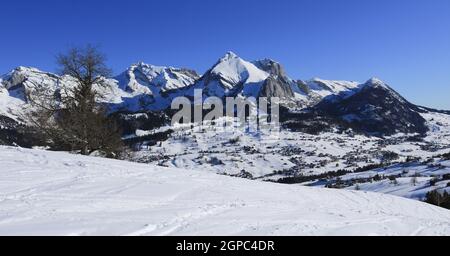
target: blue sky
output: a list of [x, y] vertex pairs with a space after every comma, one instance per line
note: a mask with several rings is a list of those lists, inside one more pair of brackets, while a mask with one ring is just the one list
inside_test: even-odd
[[109, 58], [108, 63], [117, 74], [139, 60], [152, 64], [194, 68], [201, 74], [230, 49], [247, 60], [269, 57], [282, 63], [292, 78], [308, 79], [314, 77], [333, 79], [364, 81], [372, 77], [378, 77], [387, 82], [413, 103], [450, 110], [450, 0], [285, 0], [239, 0], [215, 1], [211, 0], [157, 1], [98, 1], [93, 0], [59, 1], [55, 0], [27, 1], [3, 1], [0, 16], [0, 73], [5, 73], [18, 65], [33, 66], [48, 71], [55, 71], [54, 55], [70, 47], [88, 43], [99, 45]]

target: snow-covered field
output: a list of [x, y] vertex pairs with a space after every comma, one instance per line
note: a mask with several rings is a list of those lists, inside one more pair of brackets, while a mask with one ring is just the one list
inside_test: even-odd
[[180, 168], [170, 168], [61, 153], [6, 147], [0, 147], [0, 235], [450, 235], [450, 211], [420, 202], [382, 194], [342, 190], [333, 190], [260, 182], [218, 175], [206, 170], [184, 170]]

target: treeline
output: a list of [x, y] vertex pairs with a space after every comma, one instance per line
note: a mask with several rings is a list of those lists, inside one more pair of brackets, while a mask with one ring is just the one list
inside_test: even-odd
[[362, 167], [358, 168], [353, 171], [348, 170], [344, 169], [322, 173], [320, 174], [304, 176], [305, 175], [301, 175], [289, 177], [284, 177], [277, 180], [276, 182], [286, 184], [295, 184], [308, 182], [312, 181], [316, 181], [331, 182], [328, 180], [335, 178], [351, 173], [359, 173], [371, 170], [385, 167], [385, 165], [383, 164], [371, 164], [373, 165], [369, 165]]
[[426, 196], [425, 202], [441, 207], [448, 209], [450, 209], [450, 196], [448, 192], [446, 191], [441, 192], [438, 190], [434, 190], [427, 193]]

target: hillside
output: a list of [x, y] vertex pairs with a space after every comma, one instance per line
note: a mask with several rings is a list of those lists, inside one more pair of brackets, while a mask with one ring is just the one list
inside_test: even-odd
[[205, 171], [175, 169], [68, 154], [0, 146], [0, 235], [231, 235], [450, 235], [450, 212], [424, 203], [383, 194], [283, 185], [222, 176]]

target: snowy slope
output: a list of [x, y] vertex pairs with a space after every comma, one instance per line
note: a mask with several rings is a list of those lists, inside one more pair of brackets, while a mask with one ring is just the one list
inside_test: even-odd
[[330, 190], [260, 182], [222, 176], [200, 171], [182, 170], [60, 153], [4, 147], [0, 147], [0, 235], [450, 235], [450, 211], [403, 198], [379, 194], [340, 190]]

